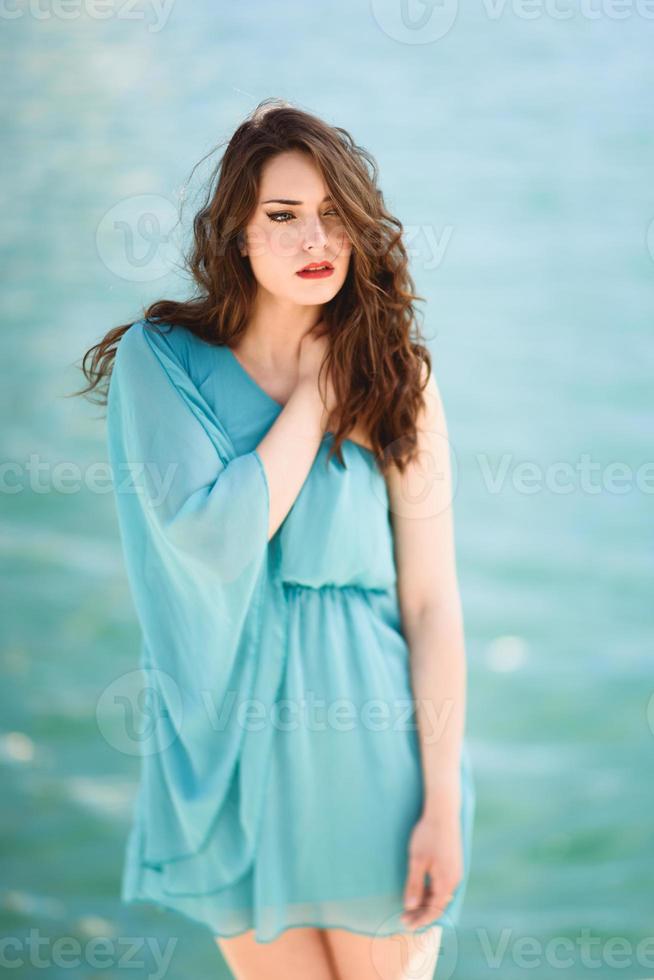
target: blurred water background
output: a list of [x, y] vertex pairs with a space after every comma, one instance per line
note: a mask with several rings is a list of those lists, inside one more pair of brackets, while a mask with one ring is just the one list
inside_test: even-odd
[[[405, 224], [424, 325], [448, 414], [457, 479], [455, 514], [469, 663], [468, 729], [478, 796], [473, 864], [455, 958], [436, 977], [654, 977], [652, 615], [654, 172], [654, 12], [644, 3], [452, 3], [268, 4], [51, 2], [5, 4], [2, 11], [3, 384], [2, 608], [2, 864], [0, 914], [15, 977], [44, 976], [26, 944], [31, 929], [49, 938], [42, 951], [51, 977], [122, 977], [127, 936], [176, 941], [166, 978], [229, 976], [206, 931], [170, 913], [119, 905], [119, 876], [139, 762], [104, 736], [95, 710], [113, 680], [136, 667], [139, 633], [124, 574], [105, 456], [103, 411], [65, 394], [82, 385], [78, 359], [112, 326], [134, 320], [154, 298], [187, 295], [189, 282], [174, 266], [194, 211], [190, 169], [268, 95], [285, 97], [349, 130], [377, 159], [387, 203]], [[114, 939], [105, 970], [93, 966], [84, 950], [99, 935]], [[75, 937], [83, 949], [79, 966], [54, 951], [58, 937]], [[129, 976], [155, 976], [155, 962], [145, 946]]]

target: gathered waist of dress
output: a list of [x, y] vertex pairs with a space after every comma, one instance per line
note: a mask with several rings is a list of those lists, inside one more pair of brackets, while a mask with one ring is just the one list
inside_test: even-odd
[[286, 579], [281, 582], [284, 589], [288, 591], [308, 591], [312, 592], [333, 591], [345, 593], [351, 592], [359, 594], [364, 593], [387, 593], [395, 588], [394, 582], [383, 585], [372, 586], [359, 583], [328, 583], [312, 584]]

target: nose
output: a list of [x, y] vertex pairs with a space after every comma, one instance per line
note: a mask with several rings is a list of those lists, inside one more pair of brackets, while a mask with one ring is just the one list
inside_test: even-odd
[[315, 221], [308, 221], [305, 232], [304, 239], [304, 247], [310, 247], [315, 249], [323, 247], [328, 243], [328, 237], [321, 222], [318, 217]]

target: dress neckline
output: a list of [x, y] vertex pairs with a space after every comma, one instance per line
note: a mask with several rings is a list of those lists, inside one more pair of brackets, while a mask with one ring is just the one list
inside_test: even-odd
[[[230, 357], [244, 378], [250, 383], [254, 390], [260, 393], [266, 400], [280, 411], [286, 406], [272, 397], [252, 376], [244, 367], [234, 352], [226, 343], [223, 347]], [[343, 443], [349, 443], [357, 447], [364, 452], [371, 458], [375, 458], [375, 453], [370, 448], [355, 440], [346, 438]], [[329, 438], [333, 438], [332, 432], [327, 432], [323, 437], [323, 441]]]
[[240, 371], [256, 390], [257, 390], [271, 403], [281, 409], [286, 406], [274, 398], [267, 392], [262, 387], [252, 376], [243, 365], [240, 360], [234, 352], [228, 345], [223, 346]]

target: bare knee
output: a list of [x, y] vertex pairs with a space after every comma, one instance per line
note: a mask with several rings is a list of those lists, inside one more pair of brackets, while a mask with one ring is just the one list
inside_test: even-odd
[[338, 980], [432, 980], [436, 968], [442, 935], [442, 927], [436, 926], [419, 933], [399, 933], [388, 936], [369, 936], [338, 929], [329, 929], [324, 931], [325, 940], [330, 950]]
[[253, 929], [238, 936], [227, 938], [217, 936], [215, 939], [227, 964], [236, 980], [289, 980], [305, 980], [310, 977], [314, 980], [337, 980], [331, 966], [328, 949], [319, 929], [311, 927], [290, 927], [270, 942], [259, 942], [255, 938]]

